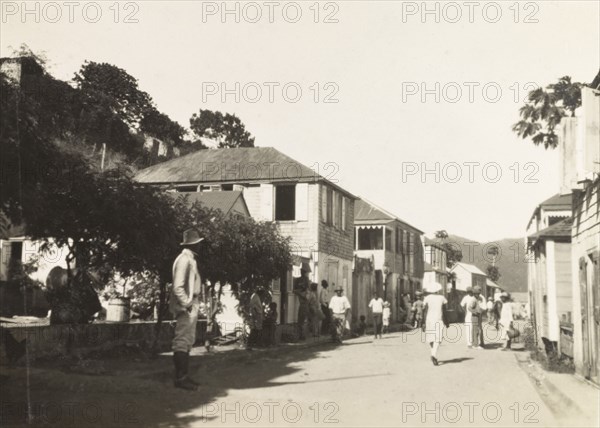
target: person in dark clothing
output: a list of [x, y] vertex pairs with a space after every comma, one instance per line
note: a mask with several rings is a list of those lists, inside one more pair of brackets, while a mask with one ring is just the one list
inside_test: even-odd
[[321, 289], [319, 295], [319, 301], [324, 317], [321, 326], [321, 334], [329, 334], [331, 329], [331, 313], [329, 309], [330, 294], [329, 293], [329, 285], [326, 280], [322, 280], [321, 285]]
[[263, 346], [270, 346], [275, 344], [275, 334], [278, 314], [277, 309], [277, 303], [271, 302], [267, 308], [264, 319], [263, 324]]

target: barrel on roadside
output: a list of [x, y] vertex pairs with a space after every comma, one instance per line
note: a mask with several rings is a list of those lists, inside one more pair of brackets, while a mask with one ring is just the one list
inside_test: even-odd
[[113, 322], [125, 322], [129, 321], [130, 317], [130, 310], [129, 299], [121, 297], [116, 297], [118, 298], [113, 298], [109, 301], [107, 310], [106, 321]]

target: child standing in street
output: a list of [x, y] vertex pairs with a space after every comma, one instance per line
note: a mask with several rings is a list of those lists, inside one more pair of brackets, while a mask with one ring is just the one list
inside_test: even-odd
[[391, 315], [390, 303], [386, 300], [384, 303], [383, 309], [382, 322], [383, 324], [382, 333], [388, 333], [389, 331], [389, 327]]

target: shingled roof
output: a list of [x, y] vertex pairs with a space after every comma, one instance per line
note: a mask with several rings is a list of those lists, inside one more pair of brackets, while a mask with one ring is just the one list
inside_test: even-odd
[[135, 177], [137, 181], [150, 184], [192, 184], [266, 182], [325, 182], [351, 197], [355, 197], [344, 189], [331, 182], [308, 167], [275, 149], [271, 147], [250, 147], [241, 148], [204, 149], [151, 166], [138, 172]]

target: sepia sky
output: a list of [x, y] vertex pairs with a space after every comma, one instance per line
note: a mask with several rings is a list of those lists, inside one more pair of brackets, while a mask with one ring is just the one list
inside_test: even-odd
[[[7, 56], [22, 43], [47, 55], [53, 76], [69, 81], [85, 60], [110, 63], [119, 66], [137, 78], [141, 88], [151, 94], [160, 109], [186, 127], [192, 114], [202, 108], [237, 114], [256, 138], [257, 146], [271, 146], [310, 166], [356, 195], [364, 197], [428, 233], [439, 229], [480, 241], [522, 236], [534, 206], [558, 191], [558, 154], [517, 138], [510, 130], [528, 89], [556, 81], [560, 76], [571, 75], [575, 81], [590, 83], [600, 67], [599, 2], [589, 1], [490, 2], [473, 2], [472, 9], [463, 2], [427, 2], [431, 12], [423, 15], [422, 2], [360, 1], [315, 2], [227, 3], [229, 9], [239, 8], [239, 23], [234, 13], [221, 16], [223, 2], [106, 2], [77, 2], [70, 11], [61, 1], [52, 6], [28, 1], [29, 14], [23, 14], [21, 2], [2, 2], [1, 55]], [[221, 84], [231, 91], [221, 100]], [[422, 168], [432, 171], [422, 177]]]

